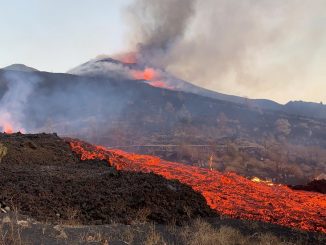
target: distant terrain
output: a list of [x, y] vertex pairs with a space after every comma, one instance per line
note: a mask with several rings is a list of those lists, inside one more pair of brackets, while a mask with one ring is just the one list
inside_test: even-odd
[[[245, 176], [256, 176], [287, 184], [303, 184], [326, 171], [326, 120], [273, 110], [258, 108], [203, 96], [191, 93], [154, 87], [147, 84], [142, 81], [108, 78], [101, 76], [94, 77], [31, 71], [0, 70], [0, 98], [9, 92], [14, 94], [8, 98], [19, 103], [16, 106], [18, 118], [29, 132], [57, 132], [61, 135], [81, 138], [96, 144], [147, 154], [153, 154], [169, 160], [226, 171], [234, 171]], [[15, 98], [15, 84], [23, 84], [28, 87], [29, 94]]]
[[[159, 77], [155, 78], [155, 74], [149, 76], [154, 76], [153, 79], [159, 79], [162, 78], [167, 88], [172, 88], [177, 91], [181, 91], [196, 94], [207, 97], [235, 103], [258, 109], [268, 109], [285, 112], [296, 115], [306, 116], [326, 119], [326, 106], [322, 103], [316, 103], [300, 101], [290, 101], [284, 105], [271, 100], [260, 98], [262, 99], [255, 99], [231, 95], [221, 93], [205, 89], [183, 80], [177, 78], [163, 70], [158, 69]], [[85, 63], [70, 70], [68, 73], [84, 76], [100, 76], [108, 78], [120, 77], [121, 78], [128, 77], [128, 71], [151, 71], [151, 64], [137, 63], [125, 63], [121, 61], [106, 57], [108, 58], [101, 58], [92, 60]], [[148, 75], [143, 78], [146, 79], [151, 79]]]

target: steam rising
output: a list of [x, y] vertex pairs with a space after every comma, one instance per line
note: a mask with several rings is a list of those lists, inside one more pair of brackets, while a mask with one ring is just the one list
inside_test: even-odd
[[[203, 1], [189, 0], [169, 0], [165, 1], [155, 0], [136, 0], [129, 10], [131, 34], [129, 38], [146, 62], [150, 62], [184, 79], [217, 91], [252, 97], [265, 97], [275, 99], [281, 102], [286, 102], [291, 98], [299, 98], [309, 100], [326, 99], [318, 91], [323, 84], [325, 57], [326, 48], [323, 44], [325, 40], [325, 17], [326, 1], [320, 0], [311, 1], [307, 0], [240, 0], [207, 0]], [[293, 92], [293, 86], [301, 89]], [[313, 80], [316, 86], [309, 86]]]
[[18, 74], [12, 73], [6, 73], [5, 78], [12, 81], [6, 85], [8, 86], [7, 90], [3, 96], [0, 101], [0, 127], [4, 131], [9, 133], [13, 131], [19, 131], [24, 132], [24, 113], [25, 105], [28, 99], [33, 91], [35, 86], [38, 82], [38, 78], [33, 76], [27, 78], [22, 80]]
[[[95, 143], [98, 130], [110, 130], [111, 126], [118, 120], [127, 102], [117, 91], [114, 78], [108, 79], [81, 77], [65, 74], [52, 74], [36, 72], [0, 71], [0, 132], [5, 131], [8, 133], [21, 131], [30, 133], [39, 132], [56, 132], [62, 135], [73, 135], [76, 137], [87, 137]], [[126, 81], [118, 79], [120, 86], [127, 86]], [[125, 96], [131, 97], [130, 92], [126, 91]]]

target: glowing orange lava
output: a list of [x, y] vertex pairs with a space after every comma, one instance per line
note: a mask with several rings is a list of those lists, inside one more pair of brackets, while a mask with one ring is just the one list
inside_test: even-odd
[[251, 181], [259, 183], [263, 183], [267, 185], [270, 185], [271, 186], [275, 184], [273, 183], [272, 182], [267, 180], [263, 180], [257, 177], [253, 177], [251, 180]]
[[141, 80], [151, 81], [152, 80], [156, 78], [157, 76], [157, 75], [154, 69], [150, 68], [147, 68], [143, 71], [132, 71], [132, 75], [134, 79]]
[[156, 87], [168, 89], [172, 90], [174, 89], [173, 87], [168, 85], [164, 82], [160, 81], [152, 81], [148, 82], [148, 84], [154, 87]]
[[309, 231], [317, 231], [326, 233], [326, 195], [318, 193], [299, 191], [295, 191], [283, 185], [268, 185], [265, 183], [252, 181], [234, 173], [227, 173], [225, 174], [215, 170], [211, 170], [162, 160], [156, 157], [127, 153], [120, 150], [108, 150], [103, 147], [99, 147], [75, 140], [70, 140], [70, 144], [73, 150], [83, 159], [104, 159], [120, 170], [140, 172], [152, 172], [163, 176], [168, 179], [176, 179], [185, 184], [189, 185], [196, 191], [200, 192], [205, 198], [209, 206], [221, 214], [237, 218], [263, 221]]
[[156, 87], [168, 89], [172, 90], [174, 89], [173, 87], [168, 85], [164, 82], [160, 80], [156, 80], [160, 78], [160, 74], [153, 69], [151, 68], [146, 68], [146, 69], [142, 71], [136, 70], [138, 71], [133, 71], [131, 72], [134, 79], [140, 80], [144, 80], [148, 81], [148, 84], [154, 87]]
[[11, 124], [7, 123], [5, 123], [3, 127], [5, 133], [10, 134], [14, 133], [13, 132], [13, 128]]
[[[155, 87], [163, 88], [172, 90], [174, 89], [173, 87], [168, 85], [164, 82], [162, 80], [160, 73], [161, 72], [150, 67], [147, 67], [143, 70], [135, 69], [131, 69], [130, 74], [133, 79], [139, 80], [143, 80], [148, 81], [147, 83], [152, 86]], [[115, 55], [114, 57], [115, 59], [120, 61], [125, 64], [137, 64], [138, 59], [139, 57], [136, 52], [130, 52], [128, 53], [124, 53]]]

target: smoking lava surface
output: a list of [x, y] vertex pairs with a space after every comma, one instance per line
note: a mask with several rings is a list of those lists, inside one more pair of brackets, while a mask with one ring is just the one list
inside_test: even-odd
[[254, 182], [250, 180], [233, 173], [228, 173], [224, 174], [218, 171], [189, 166], [178, 163], [164, 161], [156, 157], [128, 153], [118, 150], [108, 150], [103, 147], [91, 145], [80, 141], [70, 140], [71, 148], [80, 156], [82, 160], [91, 159], [99, 159], [106, 160], [119, 170], [123, 170], [135, 172], [151, 172], [163, 176], [167, 179], [176, 179], [185, 184], [189, 185], [196, 191], [200, 192], [205, 198], [209, 206], [219, 213], [235, 218], [263, 221], [299, 229], [310, 231], [316, 231], [326, 233], [326, 195], [322, 194], [302, 191], [295, 191], [284, 185], [268, 185], [264, 183]]

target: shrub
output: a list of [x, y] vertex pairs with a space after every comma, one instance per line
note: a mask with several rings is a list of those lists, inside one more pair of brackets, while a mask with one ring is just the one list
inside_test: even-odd
[[0, 144], [0, 164], [4, 156], [5, 157], [7, 155], [8, 151], [7, 147], [5, 146], [1, 143]]

